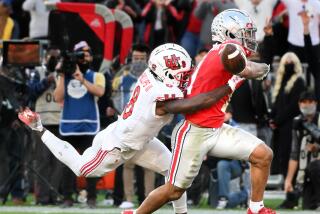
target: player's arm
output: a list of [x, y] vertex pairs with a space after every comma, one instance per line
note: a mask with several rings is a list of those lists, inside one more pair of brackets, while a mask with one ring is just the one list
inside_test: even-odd
[[185, 99], [172, 100], [157, 102], [156, 111], [156, 115], [163, 115], [169, 113], [174, 113], [172, 114], [181, 113], [192, 113], [202, 109], [208, 108], [225, 96], [236, 89], [244, 80], [235, 75], [228, 81], [228, 84], [221, 86], [210, 91], [206, 93], [202, 93], [193, 97]]
[[254, 79], [261, 80], [265, 78], [269, 72], [270, 70], [270, 65], [269, 65], [265, 63], [258, 63], [250, 61], [247, 61], [247, 62], [246, 66], [244, 70], [238, 74], [239, 76], [248, 79]]

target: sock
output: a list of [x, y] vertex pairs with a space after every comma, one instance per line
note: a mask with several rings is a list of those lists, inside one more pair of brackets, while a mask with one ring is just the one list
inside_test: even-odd
[[254, 213], [258, 213], [260, 210], [261, 209], [265, 206], [264, 205], [263, 201], [258, 202], [254, 202], [250, 200], [250, 202], [249, 206], [250, 210]]

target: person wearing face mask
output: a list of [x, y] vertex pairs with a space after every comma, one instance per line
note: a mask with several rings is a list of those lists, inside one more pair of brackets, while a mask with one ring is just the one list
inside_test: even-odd
[[[298, 205], [298, 199], [300, 193], [302, 197], [302, 209], [320, 209], [320, 161], [319, 157], [320, 145], [320, 116], [318, 111], [316, 110], [317, 106], [317, 100], [312, 91], [305, 91], [300, 95], [299, 102], [300, 115], [295, 118], [293, 123], [292, 140], [292, 144], [288, 170], [284, 188], [287, 195], [286, 201], [282, 203], [282, 208], [292, 208]], [[297, 200], [290, 200], [290, 198], [294, 198]]]
[[302, 67], [299, 59], [293, 52], [288, 52], [281, 58], [278, 70], [277, 69], [274, 87], [272, 93], [272, 109], [270, 115], [271, 120], [269, 122], [270, 127], [273, 129], [273, 133], [272, 148], [274, 152], [274, 159], [271, 172], [273, 174], [279, 174], [285, 177], [286, 175], [291, 145], [291, 140], [292, 120], [300, 113], [299, 111], [298, 102], [300, 93], [305, 90], [305, 83], [302, 77]]
[[[74, 52], [82, 52], [84, 55], [83, 59], [78, 60], [75, 71], [71, 74], [63, 70], [64, 67], [58, 64], [56, 69], [59, 70], [59, 76], [54, 94], [55, 101], [59, 103], [63, 103], [62, 115], [61, 117], [59, 131], [65, 141], [69, 142], [71, 144], [82, 154], [91, 144], [94, 137], [100, 130], [100, 125], [98, 105], [97, 101], [99, 97], [103, 96], [105, 89], [105, 76], [101, 73], [95, 72], [89, 68], [93, 57], [91, 49], [86, 41], [82, 41], [74, 45]], [[76, 177], [70, 169], [65, 166], [64, 165], [62, 173], [61, 181], [64, 199], [62, 207], [71, 207], [73, 204], [72, 194], [74, 193], [75, 179]], [[87, 199], [87, 204], [90, 208], [94, 208], [96, 205], [96, 186], [97, 178], [87, 178], [87, 190], [88, 194]]]

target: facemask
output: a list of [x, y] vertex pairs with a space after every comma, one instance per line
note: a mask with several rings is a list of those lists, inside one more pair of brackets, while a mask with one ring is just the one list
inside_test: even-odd
[[137, 62], [133, 62], [132, 61], [131, 66], [130, 72], [134, 75], [138, 77], [139, 76], [140, 76], [143, 71], [147, 68], [147, 64], [145, 62], [141, 61], [135, 61]]
[[294, 73], [294, 69], [295, 65], [292, 63], [288, 63], [290, 64], [285, 64], [285, 73], [288, 75], [292, 75]]
[[84, 73], [89, 69], [90, 65], [90, 63], [78, 63], [79, 68], [82, 73]]
[[307, 116], [314, 115], [316, 112], [316, 105], [311, 105], [306, 107], [300, 108], [301, 113], [305, 116]]

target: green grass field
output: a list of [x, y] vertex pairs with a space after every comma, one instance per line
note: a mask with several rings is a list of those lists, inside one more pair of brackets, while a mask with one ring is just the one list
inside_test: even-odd
[[[12, 205], [9, 201], [5, 206], [0, 206], [0, 214], [21, 214], [25, 213], [40, 214], [68, 214], [75, 213], [79, 214], [81, 213], [88, 214], [86, 213], [97, 214], [120, 214], [122, 210], [114, 207], [99, 206], [95, 209], [81, 208], [81, 206], [77, 204], [74, 207], [65, 209], [61, 208], [58, 206], [42, 206], [32, 205], [33, 201], [32, 197], [28, 197], [26, 205], [20, 206], [16, 206]], [[199, 206], [195, 207], [189, 207], [188, 214], [225, 214], [223, 213], [230, 214], [245, 214], [247, 210], [243, 209], [225, 210], [221, 211], [210, 208], [207, 204], [205, 197], [201, 202]], [[264, 204], [268, 207], [275, 208], [283, 201], [278, 199], [266, 199]], [[276, 212], [279, 213], [298, 214], [302, 213], [319, 214], [320, 212], [305, 211], [297, 210], [293, 211], [289, 210], [281, 210]], [[159, 214], [169, 214], [173, 213], [172, 207], [168, 205], [154, 213]]]

